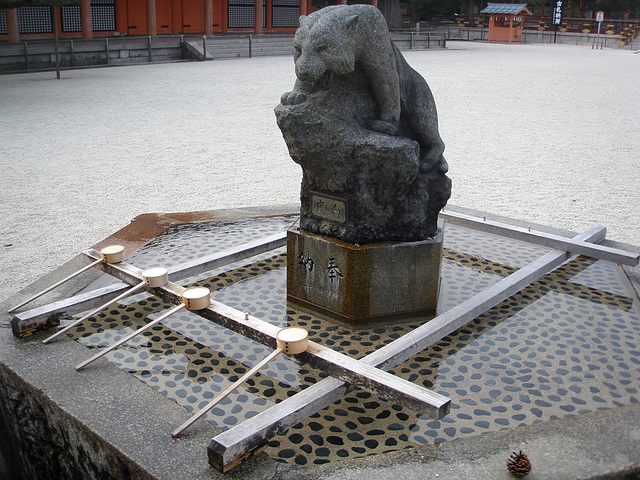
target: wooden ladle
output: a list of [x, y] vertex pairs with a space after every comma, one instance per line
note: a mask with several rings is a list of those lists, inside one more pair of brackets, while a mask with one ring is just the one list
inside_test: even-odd
[[291, 355], [299, 354], [307, 350], [308, 346], [308, 333], [305, 329], [298, 327], [287, 327], [280, 330], [276, 335], [277, 349], [256, 365], [248, 372], [225, 390], [217, 397], [199, 411], [192, 417], [171, 433], [172, 437], [177, 437], [180, 433], [205, 414], [263, 367], [281, 353], [285, 353]]
[[122, 262], [125, 258], [124, 247], [120, 245], [105, 246], [100, 252], [101, 254], [101, 258], [82, 268], [76, 272], [63, 279], [12, 308], [8, 310], [8, 313], [12, 313], [27, 304], [66, 282], [95, 266], [103, 262], [113, 264]]
[[166, 268], [160, 267], [153, 267], [142, 272], [142, 276], [144, 281], [139, 284], [134, 286], [106, 303], [96, 308], [57, 332], [41, 342], [44, 344], [48, 343], [59, 336], [88, 319], [109, 306], [145, 287], [158, 287], [166, 285], [168, 282], [168, 272]]
[[156, 319], [148, 323], [125, 337], [119, 341], [103, 350], [89, 359], [83, 362], [75, 367], [78, 371], [99, 358], [121, 345], [172, 315], [185, 308], [192, 310], [199, 310], [207, 308], [210, 304], [210, 290], [205, 287], [191, 287], [184, 290], [182, 297], [182, 304], [174, 307]]

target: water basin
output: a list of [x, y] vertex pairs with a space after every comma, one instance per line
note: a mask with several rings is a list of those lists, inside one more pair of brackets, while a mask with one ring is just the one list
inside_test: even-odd
[[[391, 371], [395, 374], [452, 399], [451, 414], [437, 421], [358, 389], [269, 442], [267, 454], [279, 461], [304, 465], [319, 464], [435, 443], [635, 403], [640, 401], [640, 311], [638, 299], [619, 265], [578, 256]], [[184, 310], [107, 355], [112, 363], [194, 413], [272, 351], [268, 348]], [[282, 327], [299, 325], [309, 331], [309, 339], [359, 359], [425, 322], [430, 318], [352, 329], [286, 305], [286, 252], [283, 248], [180, 282], [184, 285], [202, 285], [211, 289], [213, 299]], [[444, 239], [444, 255], [438, 313], [442, 313], [478, 293], [549, 251], [544, 248], [447, 224]], [[213, 221], [175, 226], [126, 260], [141, 268], [174, 265], [287, 229], [296, 219], [284, 216], [237, 221]], [[327, 376], [283, 354], [205, 416], [206, 420], [223, 429], [232, 427]], [[111, 344], [172, 306], [142, 293], [104, 311], [68, 333], [91, 350]]]

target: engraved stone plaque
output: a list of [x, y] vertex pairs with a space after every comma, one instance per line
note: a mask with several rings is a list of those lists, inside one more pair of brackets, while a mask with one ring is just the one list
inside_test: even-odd
[[311, 194], [311, 213], [316, 217], [340, 223], [346, 223], [347, 219], [347, 202], [342, 199], [313, 192]]

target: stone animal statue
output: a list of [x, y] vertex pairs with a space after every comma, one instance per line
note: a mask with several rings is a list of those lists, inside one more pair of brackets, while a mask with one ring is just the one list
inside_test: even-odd
[[[410, 66], [392, 42], [384, 18], [378, 9], [369, 5], [342, 5], [327, 7], [302, 18], [294, 39], [294, 54], [296, 81], [292, 91], [281, 96], [281, 104], [274, 110], [292, 159], [303, 168], [300, 229], [354, 243], [369, 243], [383, 241], [419, 241], [436, 234], [438, 213], [450, 197], [451, 183], [446, 174], [448, 167], [443, 155], [444, 144], [439, 134], [435, 102], [426, 81]], [[334, 210], [345, 210], [344, 215], [332, 216], [325, 208], [335, 199]]]
[[319, 87], [328, 87], [334, 74], [342, 75], [354, 72], [357, 68], [365, 73], [380, 111], [379, 119], [373, 120], [368, 125], [372, 130], [391, 135], [400, 135], [401, 115], [403, 121], [409, 124], [413, 139], [417, 140], [421, 148], [420, 173], [436, 171], [445, 174], [449, 167], [443, 156], [444, 144], [439, 135], [437, 113], [433, 96], [427, 82], [406, 61], [390, 37], [386, 22], [380, 10], [370, 5], [358, 4], [347, 6], [329, 6], [307, 16], [300, 16], [300, 25], [294, 37], [294, 58], [297, 81], [292, 92], [284, 94], [281, 100], [283, 105], [293, 105], [304, 101], [306, 94]]

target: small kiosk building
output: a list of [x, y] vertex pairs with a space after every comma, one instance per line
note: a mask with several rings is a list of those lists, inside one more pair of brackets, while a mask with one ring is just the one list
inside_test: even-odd
[[523, 22], [523, 15], [532, 15], [532, 12], [527, 9], [527, 4], [517, 3], [519, 4], [505, 3], [488, 3], [488, 5], [481, 13], [489, 14], [489, 28], [488, 41], [517, 42], [521, 41]]

